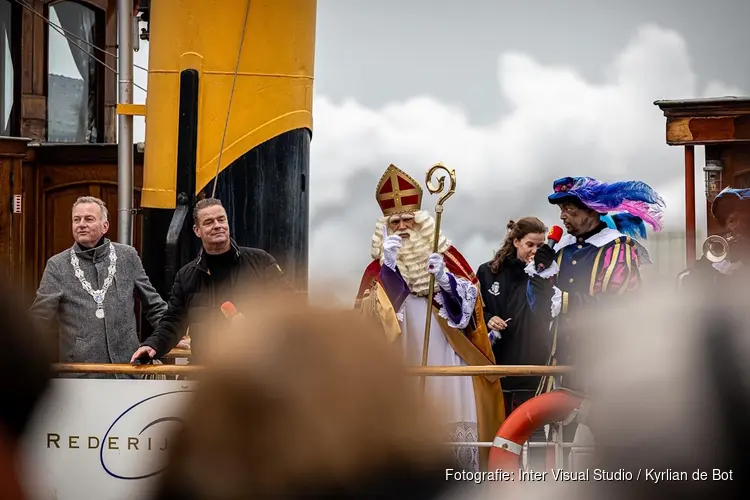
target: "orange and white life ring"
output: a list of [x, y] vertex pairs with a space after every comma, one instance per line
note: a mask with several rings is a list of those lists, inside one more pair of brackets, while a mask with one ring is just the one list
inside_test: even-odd
[[515, 471], [518, 467], [518, 461], [523, 449], [523, 445], [530, 437], [534, 431], [551, 422], [563, 421], [582, 404], [583, 398], [567, 391], [554, 391], [534, 397], [522, 404], [509, 415], [499, 429], [491, 447], [489, 457], [489, 470]]

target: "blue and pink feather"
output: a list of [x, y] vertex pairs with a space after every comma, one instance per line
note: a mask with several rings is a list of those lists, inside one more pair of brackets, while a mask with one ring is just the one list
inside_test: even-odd
[[550, 203], [562, 203], [565, 198], [574, 197], [591, 209], [604, 215], [603, 219], [611, 228], [613, 224], [617, 230], [632, 237], [646, 238], [646, 222], [656, 231], [661, 231], [663, 227], [663, 212], [665, 205], [663, 198], [647, 184], [641, 181], [625, 181], [610, 183], [604, 183], [590, 177], [567, 177], [556, 180], [553, 184], [554, 191], [549, 197]]

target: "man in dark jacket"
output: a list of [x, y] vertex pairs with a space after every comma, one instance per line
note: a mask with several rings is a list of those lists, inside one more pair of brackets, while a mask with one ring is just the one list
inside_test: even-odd
[[199, 355], [200, 347], [206, 336], [205, 325], [213, 323], [222, 317], [221, 304], [242, 299], [245, 293], [283, 291], [292, 291], [281, 269], [272, 256], [263, 250], [238, 246], [230, 237], [226, 211], [218, 199], [206, 198], [197, 203], [193, 213], [195, 234], [202, 240], [202, 248], [197, 258], [180, 269], [175, 278], [166, 312], [152, 335], [145, 340], [131, 358], [131, 364], [147, 355], [152, 359], [162, 357], [177, 345], [189, 329], [194, 360]]

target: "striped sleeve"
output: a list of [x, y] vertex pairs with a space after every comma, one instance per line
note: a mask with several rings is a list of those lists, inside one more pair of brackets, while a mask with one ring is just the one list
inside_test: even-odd
[[588, 293], [582, 293], [578, 292], [570, 293], [564, 291], [561, 295], [560, 313], [564, 315], [569, 313], [571, 308], [576, 309], [582, 305], [598, 303], [606, 297], [611, 297], [638, 290], [641, 282], [638, 258], [636, 247], [629, 237], [622, 237], [608, 245], [600, 248], [596, 255], [591, 272]]
[[592, 295], [601, 294], [622, 294], [639, 289], [640, 283], [640, 276], [636, 248], [629, 236], [617, 240], [605, 248], [601, 256], [601, 260], [596, 277], [592, 282], [590, 291]]

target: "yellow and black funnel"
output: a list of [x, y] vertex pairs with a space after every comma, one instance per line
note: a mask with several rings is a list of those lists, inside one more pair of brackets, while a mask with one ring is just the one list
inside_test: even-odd
[[312, 108], [316, 13], [316, 0], [151, 0], [148, 4], [149, 34], [149, 71], [146, 110], [146, 149], [141, 204], [144, 211], [144, 265], [148, 260], [150, 274], [168, 269], [161, 286], [169, 287], [175, 270], [196, 256], [199, 241], [192, 234], [192, 207], [197, 199], [215, 193], [227, 209], [232, 235], [240, 245], [262, 248], [274, 255], [291, 280], [303, 291], [307, 284], [309, 150], [312, 131]]

